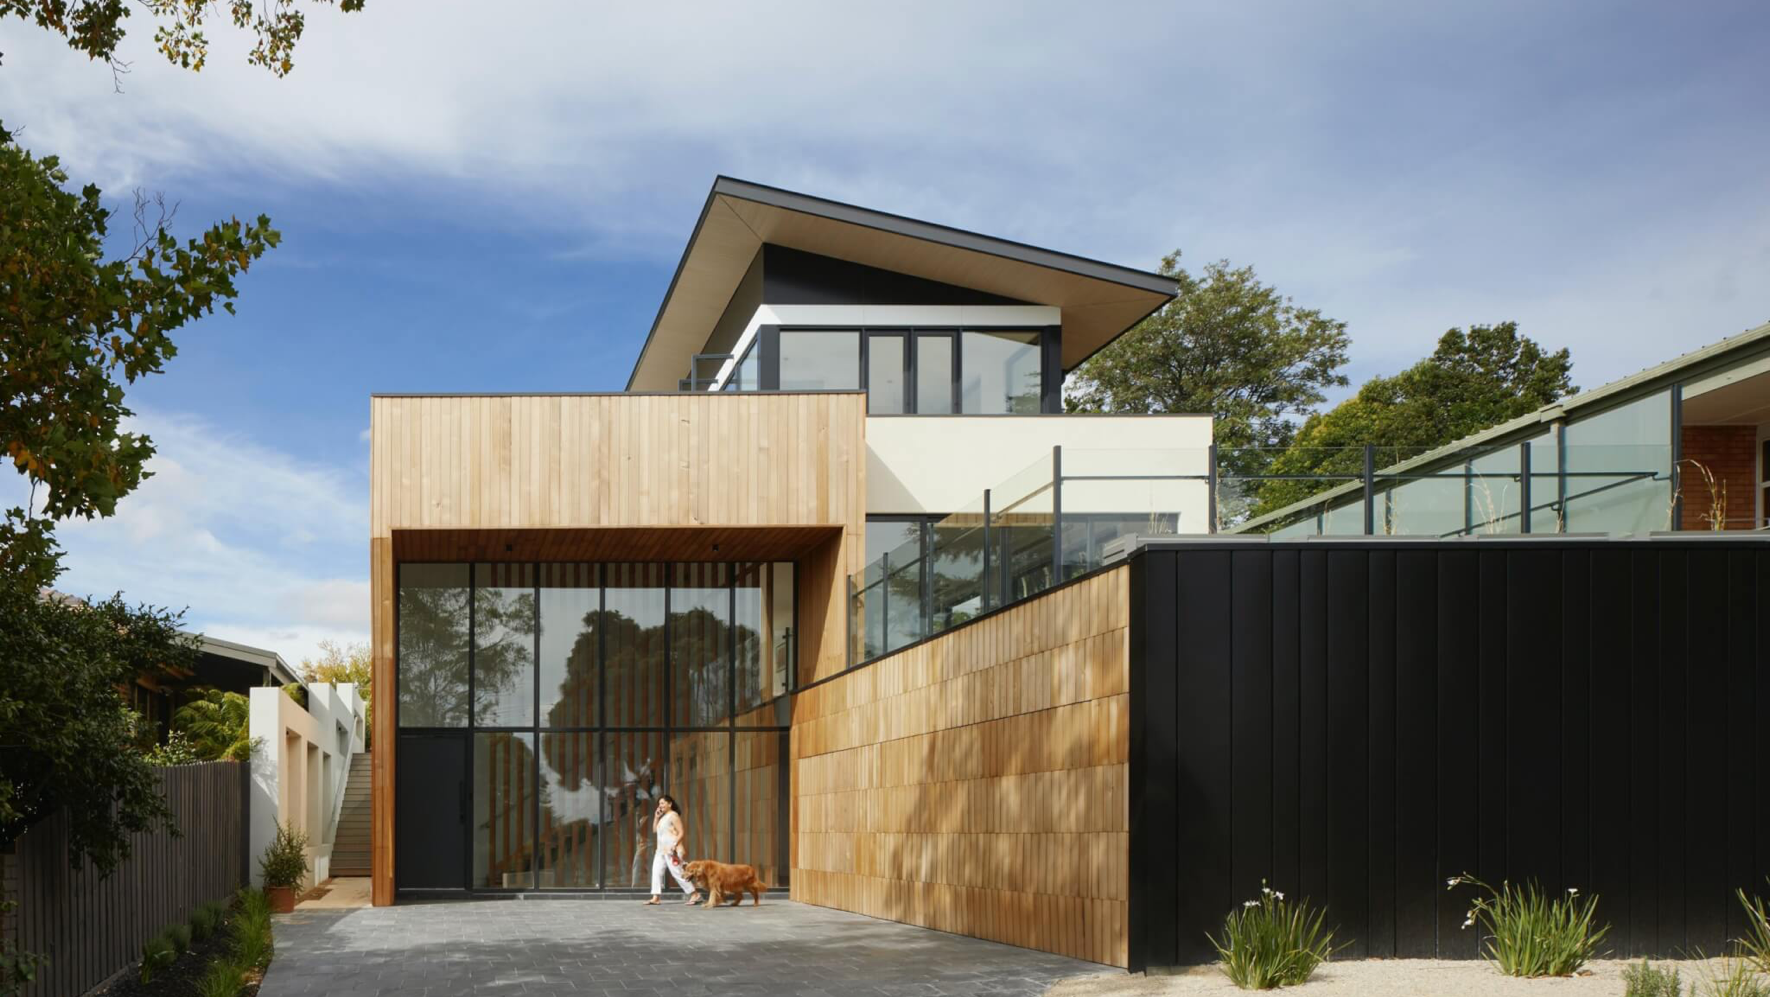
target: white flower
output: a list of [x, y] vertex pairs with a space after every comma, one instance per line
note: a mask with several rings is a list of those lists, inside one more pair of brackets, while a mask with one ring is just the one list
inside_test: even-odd
[[1259, 902], [1255, 900], [1244, 901], [1243, 908], [1251, 908], [1259, 906]]
[[1274, 896], [1279, 900], [1283, 900], [1285, 896], [1282, 892], [1277, 891], [1273, 891]]
[[1474, 917], [1472, 915], [1466, 919], [1462, 926], [1462, 928], [1466, 929], [1474, 925]]
[[1452, 876], [1447, 879], [1447, 888], [1453, 888], [1459, 884], [1461, 880], [1461, 876]]
[[1571, 896], [1576, 896], [1579, 892], [1577, 888], [1568, 888], [1567, 893]]

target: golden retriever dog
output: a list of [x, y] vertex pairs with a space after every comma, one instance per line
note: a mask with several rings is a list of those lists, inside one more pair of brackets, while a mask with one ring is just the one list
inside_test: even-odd
[[709, 909], [722, 904], [728, 897], [734, 905], [740, 904], [746, 891], [753, 896], [753, 906], [759, 906], [761, 893], [767, 889], [754, 867], [747, 864], [730, 864], [705, 859], [688, 862], [684, 869], [685, 876], [699, 888], [707, 892], [704, 908]]

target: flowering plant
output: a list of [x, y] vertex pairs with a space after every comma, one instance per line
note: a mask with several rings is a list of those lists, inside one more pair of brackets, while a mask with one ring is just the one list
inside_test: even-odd
[[1595, 927], [1597, 897], [1581, 898], [1577, 887], [1551, 899], [1532, 881], [1517, 886], [1503, 880], [1497, 889], [1467, 873], [1447, 879], [1447, 889], [1469, 884], [1486, 894], [1474, 900], [1463, 925], [1465, 929], [1479, 925], [1486, 936], [1485, 953], [1503, 974], [1520, 977], [1571, 976], [1595, 954], [1610, 925]]
[[1320, 963], [1329, 959], [1334, 949], [1332, 930], [1324, 930], [1325, 911], [1312, 909], [1308, 901], [1288, 902], [1283, 894], [1263, 884], [1260, 897], [1245, 902], [1226, 917], [1222, 940], [1207, 935], [1220, 956], [1224, 973], [1242, 989], [1270, 989], [1304, 983]]

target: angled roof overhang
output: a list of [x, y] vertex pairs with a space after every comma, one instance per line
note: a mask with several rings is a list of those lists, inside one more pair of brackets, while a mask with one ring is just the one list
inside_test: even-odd
[[1063, 313], [1063, 367], [1067, 371], [1173, 297], [1178, 289], [1171, 278], [922, 221], [720, 176], [713, 186], [628, 383], [628, 391], [674, 391], [693, 354], [700, 351], [761, 245], [770, 243], [1060, 309]]

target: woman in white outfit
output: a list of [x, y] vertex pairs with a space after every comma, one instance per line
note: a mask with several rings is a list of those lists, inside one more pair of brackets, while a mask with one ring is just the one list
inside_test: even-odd
[[700, 902], [701, 896], [683, 874], [683, 839], [685, 835], [685, 825], [679, 808], [671, 796], [662, 794], [659, 799], [654, 817], [657, 841], [652, 868], [652, 896], [647, 904], [654, 905], [659, 904], [661, 895], [664, 890], [666, 869], [675, 880], [687, 898], [684, 903], [690, 905]]

